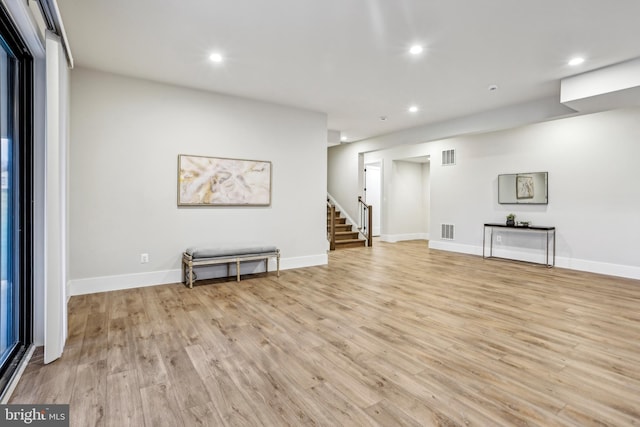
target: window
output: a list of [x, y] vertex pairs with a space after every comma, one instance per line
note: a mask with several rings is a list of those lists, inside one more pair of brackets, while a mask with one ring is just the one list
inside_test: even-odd
[[0, 202], [0, 395], [6, 387], [32, 340], [32, 250], [33, 234], [32, 181], [33, 168], [32, 151], [33, 147], [32, 114], [32, 96], [33, 91], [32, 60], [27, 48], [2, 5], [0, 5], [0, 186], [1, 193]]
[[10, 89], [15, 67], [14, 63], [15, 59], [4, 43], [0, 51], [0, 126], [1, 132], [0, 155], [1, 188], [0, 211], [0, 364], [5, 361], [16, 340], [15, 322], [13, 320], [14, 306], [13, 302], [15, 294], [14, 289], [12, 265], [13, 245], [12, 227], [13, 221], [13, 182], [11, 174], [13, 155], [11, 143], [13, 136], [11, 123], [12, 117], [13, 93]]

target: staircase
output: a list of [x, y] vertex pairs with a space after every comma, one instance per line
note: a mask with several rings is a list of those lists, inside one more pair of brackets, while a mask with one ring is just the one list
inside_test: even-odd
[[[359, 234], [358, 231], [352, 231], [353, 225], [346, 223], [346, 218], [342, 217], [340, 211], [336, 210], [334, 218], [335, 236], [335, 249], [351, 248], [356, 247], [363, 247], [366, 245], [366, 241], [359, 238]], [[330, 234], [330, 207], [327, 205], [327, 230]]]

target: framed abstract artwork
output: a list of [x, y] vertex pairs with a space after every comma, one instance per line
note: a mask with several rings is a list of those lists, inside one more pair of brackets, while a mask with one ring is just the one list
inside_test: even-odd
[[518, 175], [516, 179], [516, 195], [517, 199], [530, 199], [534, 197], [534, 183], [533, 176], [528, 176]]
[[188, 155], [178, 155], [178, 206], [269, 206], [271, 202], [271, 162], [267, 161], [222, 158]]

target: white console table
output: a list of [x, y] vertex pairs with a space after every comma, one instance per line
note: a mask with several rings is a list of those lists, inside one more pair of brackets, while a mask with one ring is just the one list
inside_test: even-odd
[[[483, 258], [502, 258], [493, 255], [493, 234], [495, 229], [506, 229], [509, 231], [514, 231], [526, 233], [546, 233], [545, 258], [544, 266], [551, 267], [555, 266], [556, 242], [556, 228], [549, 226], [507, 226], [506, 224], [492, 223], [485, 223], [483, 230]], [[488, 256], [485, 252], [487, 232], [489, 232], [489, 247]]]

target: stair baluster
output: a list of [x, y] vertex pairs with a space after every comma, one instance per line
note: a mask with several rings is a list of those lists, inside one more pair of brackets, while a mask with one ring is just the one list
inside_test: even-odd
[[360, 217], [360, 224], [359, 231], [364, 237], [367, 243], [367, 246], [371, 247], [373, 246], [372, 223], [372, 216], [373, 210], [371, 205], [368, 205], [363, 201], [361, 196], [358, 196], [358, 202]]

